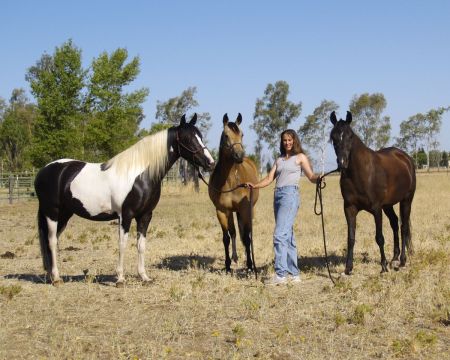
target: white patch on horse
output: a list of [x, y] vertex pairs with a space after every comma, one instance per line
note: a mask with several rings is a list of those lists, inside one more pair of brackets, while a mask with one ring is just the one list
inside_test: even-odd
[[113, 213], [112, 204], [112, 195], [107, 172], [101, 171], [100, 164], [96, 163], [87, 163], [72, 182], [70, 188], [73, 197], [79, 200], [88, 213], [93, 216], [103, 213]]
[[77, 161], [73, 159], [69, 159], [65, 158], [63, 159], [59, 159], [49, 163], [44, 166], [47, 166], [51, 164], [58, 163], [64, 163], [72, 161]]
[[203, 143], [200, 137], [196, 134], [195, 136], [197, 139], [199, 143], [203, 149], [204, 150], [204, 154], [207, 158], [210, 164], [214, 163], [214, 160], [209, 151]]

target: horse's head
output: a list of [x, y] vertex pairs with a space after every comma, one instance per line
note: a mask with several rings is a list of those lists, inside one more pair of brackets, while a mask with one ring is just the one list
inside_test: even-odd
[[337, 158], [338, 169], [343, 170], [347, 169], [349, 162], [350, 153], [354, 134], [350, 126], [352, 119], [351, 113], [348, 110], [345, 122], [343, 119], [337, 120], [335, 112], [333, 111], [330, 116], [330, 120], [333, 125], [333, 129], [331, 130], [330, 139], [334, 148]]
[[242, 120], [241, 114], [239, 113], [235, 122], [230, 122], [226, 113], [223, 118], [223, 122], [224, 128], [221, 136], [220, 147], [220, 153], [227, 158], [231, 158], [234, 162], [238, 163], [242, 163], [245, 155], [245, 153], [242, 142], [243, 134], [239, 126]]
[[185, 114], [182, 117], [180, 123], [175, 129], [177, 136], [177, 143], [179, 155], [191, 163], [196, 166], [200, 166], [207, 170], [212, 170], [214, 167], [214, 160], [209, 151], [202, 141], [202, 135], [195, 125], [197, 118], [197, 114], [194, 114], [190, 121], [186, 122]]

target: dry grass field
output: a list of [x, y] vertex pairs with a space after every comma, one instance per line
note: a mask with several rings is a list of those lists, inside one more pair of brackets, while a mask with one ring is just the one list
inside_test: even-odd
[[[146, 267], [154, 282], [143, 287], [137, 276], [136, 263], [137, 255], [135, 238], [130, 238], [125, 263], [127, 282], [124, 288], [114, 287], [118, 232], [116, 224], [88, 222], [74, 216], [60, 239], [59, 269], [66, 283], [57, 288], [45, 283], [36, 226], [37, 201], [25, 201], [12, 205], [0, 204], [0, 359], [340, 359], [450, 359], [450, 177], [446, 173], [418, 174], [418, 184], [412, 212], [412, 230], [415, 254], [401, 271], [380, 275], [379, 251], [374, 239], [374, 220], [366, 213], [358, 214], [354, 274], [333, 286], [328, 277], [324, 261], [320, 218], [313, 213], [315, 187], [302, 179], [301, 187], [302, 201], [296, 227], [302, 283], [276, 287], [265, 287], [260, 279], [273, 274], [272, 234], [273, 226], [272, 189], [262, 189], [256, 211], [254, 225], [255, 259], [260, 272], [258, 281], [244, 273], [245, 259], [242, 244], [237, 244], [240, 258], [232, 276], [223, 273], [224, 255], [221, 230], [203, 184], [199, 195], [188, 189], [166, 186], [150, 226], [146, 257]], [[337, 177], [330, 177], [323, 192], [326, 227], [332, 274], [336, 279], [343, 270], [346, 244], [346, 227]], [[384, 232], [388, 258], [392, 258], [392, 233], [384, 216]]]

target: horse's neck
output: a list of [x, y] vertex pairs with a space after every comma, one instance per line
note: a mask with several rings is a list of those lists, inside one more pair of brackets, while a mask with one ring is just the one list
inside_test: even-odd
[[351, 150], [350, 153], [349, 165], [348, 170], [351, 170], [347, 173], [352, 177], [356, 177], [360, 175], [358, 171], [352, 171], [353, 168], [359, 169], [367, 164], [367, 161], [372, 157], [373, 151], [364, 144], [359, 137], [355, 134], [353, 137]]
[[216, 185], [222, 185], [226, 183], [226, 182], [231, 183], [237, 182], [236, 181], [233, 169], [235, 168], [235, 164], [233, 160], [227, 157], [223, 156], [219, 156], [219, 158], [214, 171], [215, 172], [214, 181], [219, 182], [221, 183]]
[[168, 159], [164, 170], [162, 175], [161, 180], [165, 177], [168, 172], [173, 165], [180, 157], [173, 145], [175, 141], [176, 135], [172, 128], [171, 127], [168, 131], [168, 141], [169, 145], [168, 154]]

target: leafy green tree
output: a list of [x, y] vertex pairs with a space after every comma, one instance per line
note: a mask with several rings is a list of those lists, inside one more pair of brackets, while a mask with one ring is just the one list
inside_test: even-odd
[[83, 135], [83, 141], [86, 152], [85, 158], [97, 161], [109, 158], [126, 148], [136, 141], [138, 136], [139, 126], [144, 117], [142, 105], [149, 93], [148, 88], [142, 88], [129, 93], [125, 93], [125, 87], [131, 84], [136, 78], [140, 71], [139, 57], [135, 57], [127, 63], [128, 53], [126, 49], [119, 48], [109, 55], [105, 52], [92, 61], [92, 72], [89, 77], [87, 101], [85, 108], [88, 115]]
[[443, 150], [441, 159], [440, 164], [440, 166], [449, 168], [449, 153]]
[[[251, 127], [255, 131], [259, 138], [267, 144], [272, 153], [274, 160], [278, 156], [279, 137], [280, 133], [288, 127], [290, 123], [300, 115], [302, 107], [301, 101], [297, 104], [288, 100], [289, 90], [289, 86], [287, 82], [283, 81], [278, 81], [274, 84], [268, 84], [265, 90], [262, 98], [258, 98], [256, 102], [254, 116], [254, 121]], [[261, 159], [258, 161], [261, 163]]]
[[416, 164], [417, 168], [421, 169], [422, 168], [425, 166], [427, 166], [427, 155], [424, 149], [423, 148], [419, 148], [418, 151], [414, 152], [412, 155], [412, 157], [416, 159]]
[[14, 89], [10, 99], [9, 106], [6, 106], [1, 116], [0, 129], [0, 145], [5, 158], [8, 169], [13, 172], [22, 170], [30, 165], [28, 154], [32, 138], [33, 128], [37, 113], [35, 105], [30, 103], [23, 89]]
[[390, 138], [390, 129], [391, 131], [390, 118], [387, 116], [382, 116], [382, 113], [386, 107], [387, 103], [383, 94], [381, 93], [377, 93], [371, 94], [365, 93], [359, 96], [354, 96], [350, 104], [350, 108], [353, 118], [353, 126], [356, 131], [361, 137], [363, 142], [369, 147], [375, 149], [379, 149], [386, 146]]
[[166, 123], [153, 123], [148, 131], [148, 135], [154, 134], [163, 130], [170, 128], [173, 125]]
[[86, 72], [81, 67], [81, 51], [70, 40], [55, 49], [53, 55], [44, 54], [36, 64], [28, 69], [26, 76], [31, 88], [31, 92], [37, 101], [39, 112], [36, 120], [31, 153], [31, 159], [34, 165], [39, 167], [55, 159], [65, 157], [77, 157], [82, 154], [80, 146], [83, 114], [82, 113], [83, 101], [82, 90], [85, 83]]
[[330, 113], [337, 110], [340, 107], [333, 101], [323, 100], [319, 106], [315, 108], [313, 114], [307, 116], [304, 124], [299, 129], [302, 143], [308, 147], [316, 151], [320, 154], [320, 163], [323, 174], [325, 171], [326, 151], [329, 140], [329, 136], [332, 126], [331, 122], [329, 121]]

